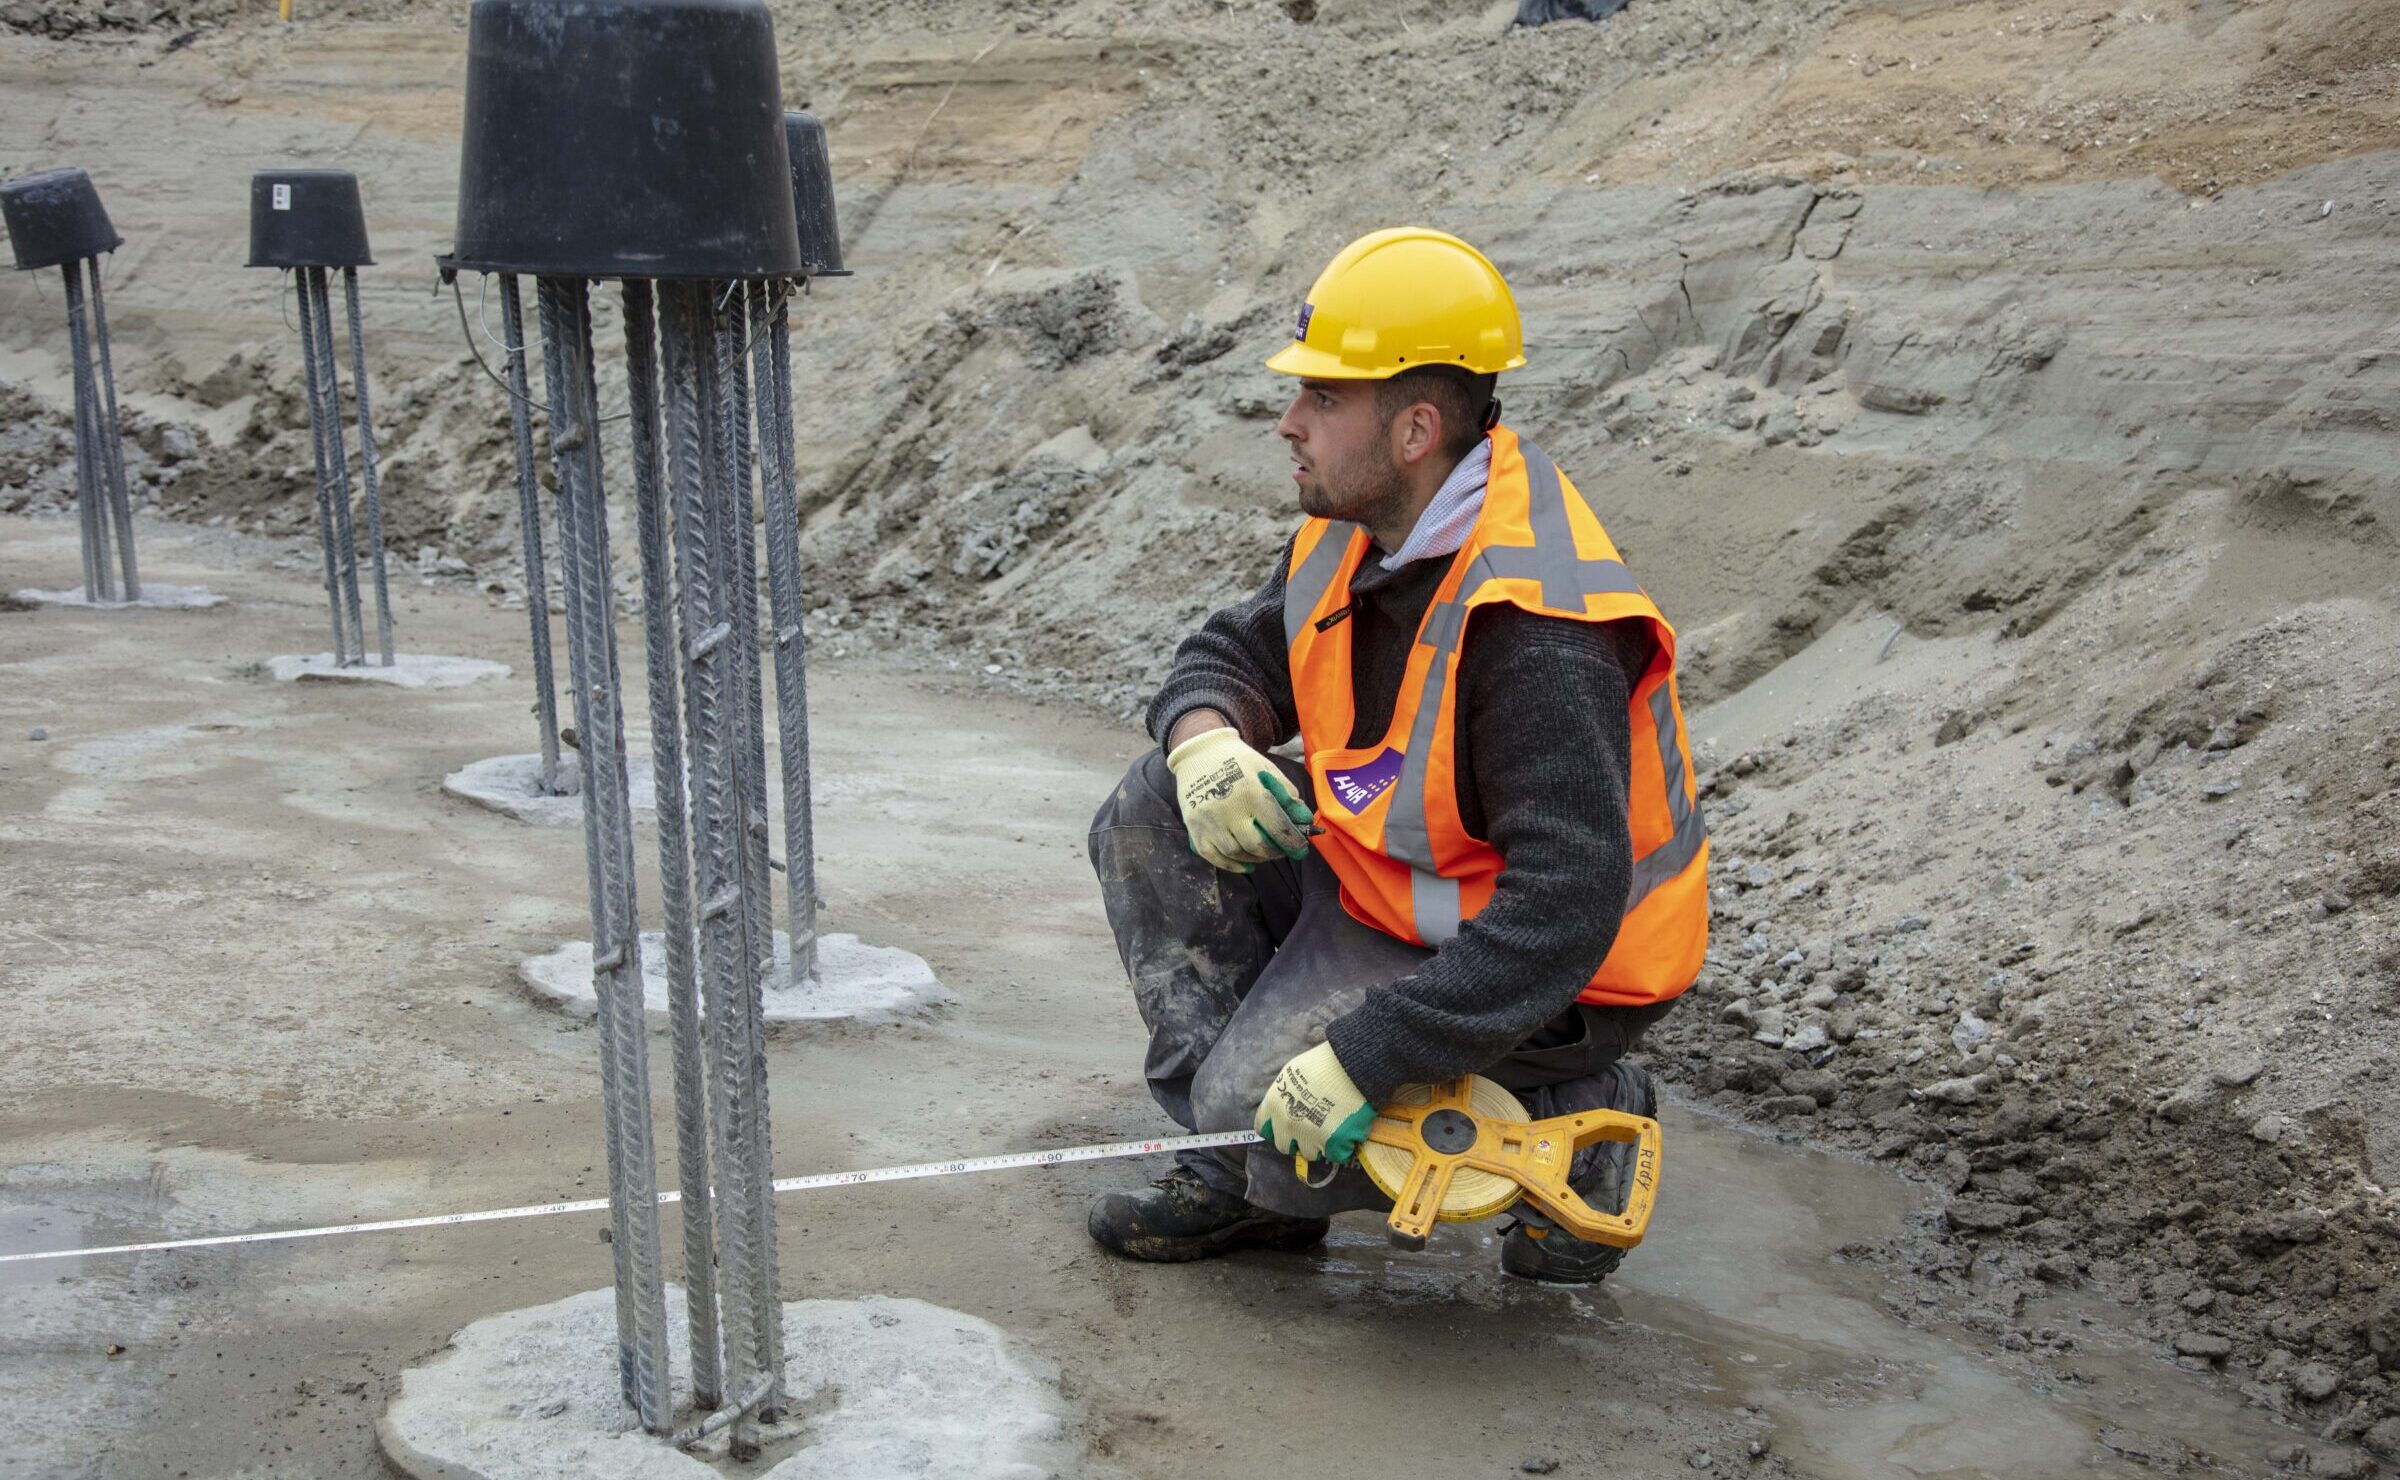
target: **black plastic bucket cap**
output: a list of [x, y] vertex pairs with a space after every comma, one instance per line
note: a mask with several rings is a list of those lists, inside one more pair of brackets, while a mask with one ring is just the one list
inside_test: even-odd
[[793, 212], [772, 21], [763, 0], [474, 0], [469, 19], [466, 107], [454, 251], [443, 267], [564, 277], [762, 278], [800, 275], [803, 264]]
[[4, 220], [18, 270], [29, 270], [59, 265], [111, 252], [122, 243], [87, 172], [77, 167], [45, 171], [0, 184], [0, 220]]
[[805, 272], [811, 276], [849, 276], [843, 262], [827, 136], [823, 122], [807, 112], [787, 111], [784, 115], [787, 150], [789, 154], [796, 215]]
[[255, 172], [250, 193], [251, 267], [359, 267], [373, 264], [365, 223], [358, 178], [349, 171], [322, 169], [287, 169]]

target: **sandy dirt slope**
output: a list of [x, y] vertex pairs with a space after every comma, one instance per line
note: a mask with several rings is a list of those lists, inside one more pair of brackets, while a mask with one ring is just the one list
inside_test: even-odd
[[[1319, 263], [1352, 233], [1406, 215], [1471, 235], [1520, 285], [1533, 362], [1506, 392], [1511, 415], [1583, 484], [1684, 636], [1721, 862], [1711, 969], [1657, 1045], [1669, 1081], [1783, 1135], [1893, 1160], [1950, 1198], [1905, 1237], [1859, 1240], [2003, 1351], [2057, 1351], [2047, 1301], [2122, 1299], [2159, 1357], [2202, 1369], [2304, 1432], [2400, 1454], [2400, 1106], [2393, 1093], [2396, 646], [2393, 326], [2400, 317], [2400, 33], [2373, 1], [1889, 4], [1639, 0], [1610, 25], [1507, 32], [1505, 4], [1316, 4], [778, 7], [788, 92], [830, 120], [854, 278], [816, 286], [799, 341], [815, 641], [826, 654], [881, 652], [1134, 716], [1194, 618], [1257, 580], [1291, 522], [1271, 427], [1279, 387], [1258, 369]], [[266, 277], [240, 269], [244, 177], [261, 163], [342, 162], [362, 171], [384, 266], [367, 275], [394, 542], [404, 559], [510, 594], [506, 424], [425, 264], [448, 241], [461, 8], [354, 3], [292, 32], [195, 5], [77, 33], [0, 35], [0, 168], [86, 163], [127, 232], [111, 297], [157, 506], [187, 518], [292, 532], [308, 518], [296, 361]], [[0, 281], [0, 376], [54, 407], [62, 388], [55, 287]], [[63, 488], [44, 417], [15, 400], [0, 412], [0, 508], [50, 508]]]

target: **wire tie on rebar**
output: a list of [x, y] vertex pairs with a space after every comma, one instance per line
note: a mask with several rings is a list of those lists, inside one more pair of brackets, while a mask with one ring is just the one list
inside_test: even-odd
[[763, 1373], [739, 1399], [696, 1423], [674, 1433], [670, 1442], [674, 1447], [687, 1448], [713, 1435], [759, 1407], [767, 1397], [773, 1385], [774, 1373]]
[[704, 903], [701, 910], [701, 918], [706, 919], [714, 919], [730, 911], [740, 902], [741, 893], [738, 887], [731, 887]]
[[612, 971], [625, 963], [628, 958], [628, 946], [621, 942], [603, 955], [595, 956], [593, 963], [594, 972]]
[[729, 623], [720, 622], [701, 634], [691, 642], [688, 654], [688, 661], [696, 662], [709, 654], [729, 636], [731, 631]]
[[795, 624], [778, 629], [776, 636], [776, 643], [779, 648], [787, 646], [802, 635], [801, 625]]
[[578, 419], [568, 425], [553, 437], [552, 446], [554, 454], [569, 453], [580, 449], [585, 444], [586, 434], [584, 424]]
[[528, 347], [523, 343], [511, 344], [491, 331], [486, 310], [488, 288], [492, 275], [486, 273], [479, 276], [478, 306], [476, 312], [476, 323], [482, 330], [487, 341], [509, 354], [523, 354]]
[[[463, 296], [453, 272], [444, 275], [445, 284], [452, 289], [454, 301], [464, 340], [478, 368], [512, 400], [548, 415], [557, 415], [555, 408], [527, 394], [520, 393], [492, 370], [475, 341], [463, 302]], [[630, 410], [598, 418], [602, 425], [628, 419], [632, 414]]]

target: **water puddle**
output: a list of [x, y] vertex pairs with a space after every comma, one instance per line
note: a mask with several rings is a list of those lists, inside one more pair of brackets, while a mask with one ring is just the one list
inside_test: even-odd
[[2268, 1450], [2300, 1439], [2227, 1389], [2110, 1337], [2117, 1308], [2097, 1298], [2047, 1294], [2040, 1321], [2075, 1334], [2068, 1381], [2018, 1369], [1969, 1332], [1905, 1325], [1878, 1298], [1893, 1289], [1874, 1269], [1837, 1263], [1838, 1248], [1886, 1239], [1927, 1199], [1921, 1188], [1874, 1167], [1764, 1142], [1720, 1122], [1670, 1108], [1660, 1206], [1645, 1244], [1600, 1291], [1549, 1289], [1491, 1277], [1495, 1224], [1445, 1229], [1422, 1255], [1390, 1250], [1371, 1226], [1339, 1227], [1319, 1269], [1362, 1299], [1406, 1306], [1452, 1301], [1507, 1313], [1573, 1350], [1622, 1353], [1636, 1335], [1667, 1339], [1712, 1376], [1703, 1400], [1765, 1412], [1773, 1427], [1773, 1447], [1798, 1473], [1834, 1480], [1923, 1477], [1945, 1480], [2025, 1480], [2029, 1477], [2263, 1471]]

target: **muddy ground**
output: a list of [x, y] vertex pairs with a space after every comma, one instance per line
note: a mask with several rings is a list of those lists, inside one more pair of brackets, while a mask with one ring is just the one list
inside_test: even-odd
[[[0, 832], [7, 854], [0, 977], [20, 1014], [0, 1075], [7, 1104], [0, 1246], [14, 1250], [587, 1197], [603, 1186], [592, 1027], [527, 995], [515, 962], [586, 928], [578, 833], [526, 826], [439, 795], [439, 777], [465, 760], [523, 743], [521, 682], [429, 694], [268, 682], [256, 659], [315, 627], [318, 597], [305, 547], [153, 524], [142, 548], [160, 578], [205, 583], [234, 601], [210, 613], [0, 614]], [[1391, 1251], [1373, 1218], [1346, 1218], [1322, 1254], [1157, 1269], [1111, 1261], [1083, 1236], [1082, 1207], [1102, 1187], [1159, 1170], [1135, 1163], [790, 1197], [779, 1208], [786, 1297], [906, 1294], [987, 1317], [1058, 1374], [1092, 1475], [1201, 1477], [1288, 1467], [1363, 1480], [1403, 1467], [1461, 1474], [1681, 1475], [1693, 1469], [1822, 1476], [2140, 1474], [2155, 1459], [2260, 1475], [2296, 1438], [2223, 1386], [2160, 1364], [2109, 1302], [2064, 1290], [2027, 1314], [2053, 1333], [2040, 1353], [1996, 1352], [1863, 1252], [1928, 1211], [1928, 1192], [1874, 1165], [1783, 1147], [1678, 1107], [1653, 1238], [1602, 1291], [1552, 1290], [1502, 1279], [1490, 1225], [1445, 1229], [1424, 1254]], [[924, 954], [958, 1001], [911, 1027], [779, 1035], [770, 1053], [778, 1167], [797, 1172], [1153, 1134], [1163, 1122], [1139, 1086], [1140, 1034], [1082, 854], [1082, 826], [1137, 739], [1081, 709], [1002, 696], [960, 678], [858, 660], [820, 665], [812, 691], [828, 925]], [[401, 1373], [471, 1319], [606, 1284], [599, 1217], [9, 1269], [0, 1286], [0, 1448], [15, 1475], [376, 1476], [372, 1423]], [[518, 621], [467, 591], [411, 585], [398, 613], [409, 648], [510, 657]], [[75, 568], [70, 520], [0, 520], [0, 577], [56, 583]], [[657, 1114], [672, 1117], [663, 1052], [655, 1056]]]
[[[2075, 1361], [2055, 1301], [2120, 1310], [2145, 1348], [2350, 1457], [2400, 1448], [2400, 1105], [2396, 1077], [2400, 615], [2393, 407], [2400, 398], [2400, 32], [2378, 0], [2184, 0], [2136, 10], [2028, 0], [1952, 4], [1639, 0], [1609, 24], [1508, 31], [1508, 4], [1022, 3], [1002, 7], [777, 5], [787, 93], [829, 120], [854, 278], [815, 285], [798, 342], [814, 643], [821, 654], [956, 673], [977, 706], [1013, 692], [1126, 728], [1195, 617], [1258, 579], [1290, 521], [1270, 428], [1278, 386], [1257, 368], [1318, 264], [1348, 235], [1405, 215], [1465, 232], [1519, 285], [1533, 363], [1504, 390], [1511, 415], [1581, 482], [1682, 634], [1718, 845], [1716, 941], [1703, 982], [1653, 1045], [1676, 1092], [1775, 1137], [1891, 1163], [1936, 1200], [1847, 1242], [1847, 1268], [2011, 1361]], [[287, 535], [308, 521], [305, 429], [272, 280], [240, 269], [247, 172], [264, 164], [339, 163], [361, 171], [383, 266], [365, 275], [394, 555], [448, 592], [514, 598], [505, 420], [426, 264], [450, 233], [462, 6], [307, 3], [289, 31], [221, 4], [0, 6], [0, 169], [91, 167], [128, 239], [110, 283], [145, 503], [196, 527]], [[56, 508], [62, 366], [55, 285], [0, 282], [0, 511]]]

